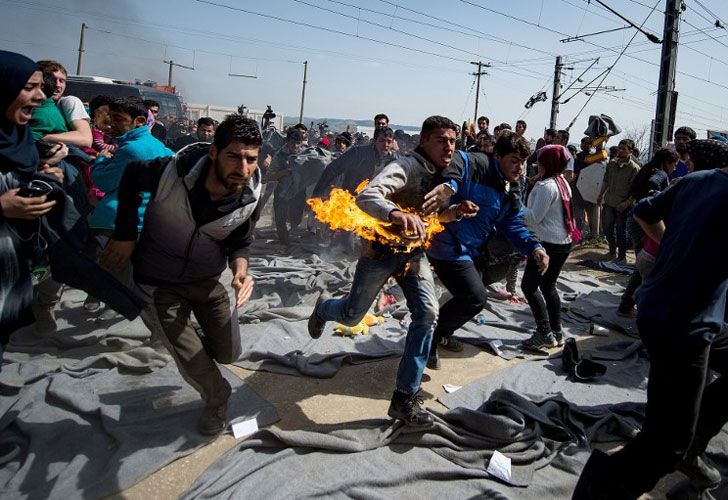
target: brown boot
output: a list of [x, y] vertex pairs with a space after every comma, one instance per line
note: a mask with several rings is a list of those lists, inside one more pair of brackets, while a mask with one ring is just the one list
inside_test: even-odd
[[223, 379], [223, 383], [215, 394], [207, 399], [206, 403], [198, 422], [198, 430], [201, 434], [209, 436], [217, 435], [223, 431], [227, 425], [226, 414], [229, 399], [231, 392], [231, 387], [227, 380]]

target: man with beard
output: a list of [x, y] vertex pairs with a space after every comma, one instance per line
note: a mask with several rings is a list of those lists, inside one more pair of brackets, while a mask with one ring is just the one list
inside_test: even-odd
[[[262, 186], [257, 164], [262, 139], [256, 121], [240, 115], [230, 115], [218, 126], [212, 144], [193, 145], [174, 156], [130, 165], [122, 178], [114, 237], [102, 255], [102, 264], [111, 268], [123, 266], [133, 254], [135, 278], [138, 283], [150, 286], [153, 304], [166, 338], [167, 347], [173, 355], [180, 371], [187, 381], [200, 392], [206, 402], [198, 423], [198, 430], [205, 435], [215, 435], [225, 429], [227, 404], [232, 389], [214, 363], [231, 363], [239, 357], [241, 348], [236, 310], [247, 302], [252, 292], [253, 280], [248, 274], [248, 249], [259, 214], [258, 203]], [[232, 313], [227, 292], [218, 280], [228, 263], [233, 275], [231, 286], [237, 295]], [[144, 228], [137, 246], [138, 206], [143, 192], [151, 192], [151, 198], [144, 217]], [[204, 334], [203, 341], [189, 322], [193, 310]]]
[[674, 140], [675, 150], [680, 157], [680, 159], [677, 166], [673, 172], [669, 174], [669, 180], [673, 180], [686, 175], [690, 172], [686, 163], [689, 158], [687, 147], [687, 143], [692, 140], [695, 140], [697, 136], [695, 131], [691, 127], [681, 126], [674, 133]]

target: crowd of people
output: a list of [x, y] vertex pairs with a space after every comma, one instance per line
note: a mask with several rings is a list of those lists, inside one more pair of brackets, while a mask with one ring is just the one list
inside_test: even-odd
[[[248, 251], [267, 201], [273, 196], [273, 224], [283, 253], [294, 244], [291, 238], [308, 212], [307, 198], [326, 198], [335, 186], [353, 193], [361, 211], [396, 228], [402, 238], [424, 243], [409, 252], [390, 244], [343, 235], [335, 241], [353, 259], [359, 251], [351, 291], [343, 297], [319, 296], [307, 325], [311, 338], [320, 338], [328, 321], [351, 326], [359, 323], [392, 277], [401, 288], [411, 315], [388, 414], [414, 428], [432, 425], [434, 417], [421, 405], [420, 384], [425, 369], [441, 369], [440, 349], [459, 351], [464, 347], [452, 334], [482, 311], [489, 297], [527, 303], [533, 315], [534, 334], [522, 341], [523, 350], [542, 351], [564, 345], [557, 279], [573, 248], [584, 239], [606, 236], [608, 258], [624, 264], [629, 249], [635, 252], [637, 266], [621, 299], [618, 314], [636, 317], [651, 363], [646, 420], [640, 436], [612, 457], [595, 451], [577, 488], [578, 498], [636, 498], [676, 467], [708, 485], [721, 481], [703, 455], [709, 441], [728, 419], [723, 376], [712, 379], [708, 367], [722, 376], [726, 349], [725, 311], [728, 288], [728, 239], [720, 228], [728, 203], [728, 145], [718, 140], [699, 140], [689, 126], [676, 129], [674, 147], [658, 149], [642, 167], [634, 142], [626, 137], [610, 152], [598, 197], [590, 202], [579, 189], [579, 177], [598, 151], [594, 136], [582, 137], [579, 149], [569, 144], [569, 131], [547, 128], [533, 149], [525, 136], [527, 122], [501, 123], [490, 130], [487, 116], [460, 126], [444, 116], [429, 116], [416, 136], [391, 129], [386, 114], [375, 115], [373, 137], [313, 130], [299, 123], [283, 133], [237, 113], [220, 122], [201, 117], [194, 132], [167, 144], [153, 117], [160, 104], [133, 97], [115, 99], [101, 94], [86, 104], [65, 94], [66, 69], [56, 61], [33, 61], [19, 54], [0, 51], [0, 80], [3, 112], [0, 142], [0, 325], [0, 359], [12, 333], [30, 324], [40, 335], [56, 331], [54, 312], [64, 283], [89, 292], [83, 307], [91, 314], [141, 316], [155, 338], [169, 350], [186, 380], [199, 391], [206, 404], [198, 422], [198, 431], [211, 436], [224, 430], [230, 387], [215, 363], [233, 363], [241, 354], [236, 310], [250, 300], [254, 281], [248, 273]], [[425, 244], [425, 217], [434, 214], [445, 227]], [[228, 267], [232, 273], [233, 305], [219, 279]], [[437, 278], [452, 296], [440, 305], [436, 292]], [[200, 338], [190, 321], [192, 311], [205, 336]], [[519, 296], [516, 277], [524, 260], [523, 270]], [[493, 284], [505, 280], [505, 290], [493, 290]], [[609, 481], [617, 468], [621, 481]]]

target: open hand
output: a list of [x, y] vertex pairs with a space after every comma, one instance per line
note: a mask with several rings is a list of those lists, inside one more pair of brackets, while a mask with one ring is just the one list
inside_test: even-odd
[[544, 275], [548, 268], [549, 262], [549, 256], [543, 248], [539, 248], [534, 251], [532, 255], [537, 265], [540, 274]]
[[251, 276], [246, 274], [244, 275], [240, 274], [234, 276], [231, 285], [236, 292], [236, 308], [240, 308], [250, 299], [254, 285], [254, 282]]
[[446, 203], [455, 192], [453, 188], [448, 183], [442, 183], [434, 188], [424, 196], [424, 202], [422, 206], [422, 209], [425, 215], [436, 211], [446, 204]]

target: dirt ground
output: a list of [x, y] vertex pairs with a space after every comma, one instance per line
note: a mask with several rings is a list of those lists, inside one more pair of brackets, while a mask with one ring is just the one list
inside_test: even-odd
[[[306, 429], [318, 424], [328, 424], [386, 416], [399, 359], [387, 359], [381, 361], [359, 365], [345, 365], [332, 379], [317, 379], [246, 370], [232, 366], [227, 366], [263, 397], [275, 406], [281, 419], [274, 427], [282, 429]], [[236, 441], [229, 432], [218, 437], [199, 450], [162, 468], [139, 483], [112, 498], [138, 500], [177, 498], [221, 455], [236, 445]], [[427, 370], [422, 386], [426, 406], [442, 410], [446, 409], [435, 399], [444, 393], [443, 384], [462, 386], [508, 367], [521, 360], [506, 361], [467, 343], [463, 352], [457, 353], [443, 352], [441, 371]], [[572, 263], [584, 259], [600, 260], [606, 249], [600, 246], [583, 246], [573, 251], [566, 268], [584, 271], [584, 267], [577, 267]], [[661, 482], [654, 491], [643, 499], [664, 498], [664, 493], [681, 475], [675, 473]], [[624, 339], [623, 335], [614, 332], [608, 337], [590, 337], [579, 342], [585, 348], [601, 343]], [[610, 281], [625, 282], [625, 278], [597, 271], [588, 271], [591, 275]]]

